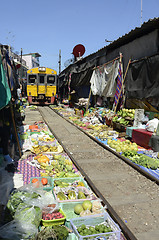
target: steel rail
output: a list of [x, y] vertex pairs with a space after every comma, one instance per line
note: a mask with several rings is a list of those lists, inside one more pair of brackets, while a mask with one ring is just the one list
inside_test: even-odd
[[[123, 234], [124, 234], [124, 238], [125, 236], [127, 240], [137, 240], [137, 239], [134, 235], [126, 225], [115, 211], [113, 208], [100, 192], [96, 187], [91, 180], [84, 171], [73, 157], [71, 154], [63, 144], [59, 138], [54, 132], [51, 128], [50, 124], [46, 121], [46, 117], [41, 110], [41, 109], [38, 108], [39, 111], [44, 121], [48, 126], [50, 130], [55, 137], [61, 145], [74, 164], [81, 173], [86, 180], [91, 189], [92, 189], [97, 196], [98, 198], [102, 199], [103, 204], [107, 206], [107, 210], [110, 215], [115, 222], [117, 222], [121, 229]], [[53, 110], [52, 108], [49, 109]], [[60, 116], [62, 115], [57, 114]], [[63, 119], [67, 120], [64, 118], [63, 118]], [[69, 120], [68, 122], [70, 123]], [[74, 124], [73, 125], [74, 127]]]
[[103, 143], [101, 142], [100, 141], [89, 134], [84, 130], [67, 119], [60, 114], [54, 109], [50, 107], [49, 108], [51, 109], [57, 114], [71, 124], [80, 130], [86, 135], [97, 143], [101, 146], [115, 155], [121, 159], [126, 163], [132, 167], [143, 175], [150, 180], [154, 182], [158, 185], [159, 185], [159, 179], [156, 178], [149, 173], [144, 170], [127, 158], [126, 158], [113, 150], [113, 149], [110, 148]]

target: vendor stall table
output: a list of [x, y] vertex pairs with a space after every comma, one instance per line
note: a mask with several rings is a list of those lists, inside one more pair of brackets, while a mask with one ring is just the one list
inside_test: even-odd
[[148, 131], [144, 129], [133, 129], [132, 134], [132, 141], [143, 147], [147, 149], [150, 148], [149, 144], [151, 137], [153, 133]]
[[137, 127], [127, 127], [126, 130], [126, 135], [130, 137], [131, 139], [132, 137], [132, 131], [135, 129], [140, 129]]

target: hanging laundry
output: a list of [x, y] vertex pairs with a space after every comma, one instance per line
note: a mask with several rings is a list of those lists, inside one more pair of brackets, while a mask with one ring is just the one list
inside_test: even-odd
[[0, 98], [0, 109], [1, 109], [7, 105], [8, 105], [9, 101], [10, 103], [11, 97], [11, 93], [8, 83], [6, 76], [5, 70], [4, 70], [2, 62], [2, 58], [0, 54], [0, 93], [1, 91]]
[[90, 82], [91, 84], [91, 88], [93, 95], [97, 95], [107, 97], [114, 97], [114, 96], [116, 89], [116, 79], [118, 75], [119, 61], [120, 60], [114, 60], [114, 61], [108, 64], [109, 65], [104, 65], [101, 67], [96, 68], [93, 72]]

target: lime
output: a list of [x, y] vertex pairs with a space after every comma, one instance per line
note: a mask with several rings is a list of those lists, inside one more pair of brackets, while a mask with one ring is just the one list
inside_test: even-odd
[[86, 226], [83, 224], [80, 226], [82, 230], [86, 229]]
[[107, 232], [112, 232], [112, 231], [111, 227], [107, 227]]
[[84, 236], [83, 230], [82, 232], [81, 230], [80, 235]]
[[81, 227], [78, 227], [77, 230], [79, 233], [83, 230], [82, 229]]
[[85, 228], [83, 231], [84, 235], [88, 235], [87, 232], [88, 234], [88, 229]]
[[96, 225], [95, 228], [96, 231], [99, 231], [99, 225]]
[[94, 227], [90, 226], [89, 229], [92, 233], [95, 229]]

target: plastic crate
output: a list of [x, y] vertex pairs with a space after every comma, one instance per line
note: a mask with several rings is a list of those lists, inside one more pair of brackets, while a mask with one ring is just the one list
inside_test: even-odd
[[78, 240], [78, 238], [74, 233], [70, 233], [68, 237], [67, 236], [67, 240]]
[[[70, 220], [72, 230], [73, 230], [76, 235], [77, 235], [78, 239], [82, 240], [85, 239], [89, 239], [90, 237], [94, 237], [94, 239], [95, 239], [100, 236], [100, 237], [104, 237], [107, 239], [108, 235], [110, 239], [116, 240], [120, 240], [120, 237], [121, 231], [119, 227], [113, 220], [109, 215], [109, 214], [105, 212], [106, 213], [94, 215], [86, 217], [82, 217], [76, 218]], [[83, 224], [86, 226], [94, 226], [103, 223], [103, 222], [107, 222], [107, 225], [111, 227], [112, 231], [112, 232], [103, 233], [95, 234], [91, 235], [83, 236], [78, 233], [77, 228]]]
[[[74, 209], [75, 205], [80, 204], [81, 204], [85, 201], [80, 202], [79, 200], [79, 202], [63, 203], [59, 203], [60, 208], [64, 211], [66, 216], [66, 220], [65, 225], [70, 228], [70, 219], [77, 218], [81, 216], [74, 213]], [[103, 207], [102, 206], [101, 211], [103, 208], [103, 211], [105, 211]], [[92, 202], [95, 200], [90, 201]]]
[[84, 187], [89, 188], [88, 184], [87, 183], [84, 179], [83, 177], [77, 177], [73, 178], [54, 178], [53, 181], [53, 188], [54, 186], [54, 182], [57, 181], [61, 181], [67, 183], [72, 183], [76, 181], [79, 181], [83, 183], [84, 185]]
[[47, 220], [41, 219], [42, 225], [45, 226], [61, 225], [63, 225], [65, 223], [66, 217], [65, 213], [60, 209], [59, 211], [62, 215], [63, 214], [64, 217], [59, 219]]
[[38, 179], [40, 183], [41, 183], [41, 179], [44, 178], [46, 178], [48, 180], [49, 186], [45, 186], [44, 184], [44, 186], [41, 184], [40, 184], [39, 188], [41, 188], [46, 191], [52, 191], [53, 189], [53, 178], [51, 177], [32, 177], [30, 178], [30, 182], [31, 184], [33, 179]]
[[56, 200], [60, 203], [61, 202], [77, 202], [81, 201], [79, 202], [86, 200], [91, 200], [89, 201], [94, 200], [98, 198], [93, 194], [95, 193], [88, 191], [90, 190], [84, 187], [77, 187], [77, 191], [78, 191], [82, 190], [87, 196], [87, 198], [85, 199], [73, 199], [63, 200], [59, 200], [54, 190], [53, 191], [54, 196]]

